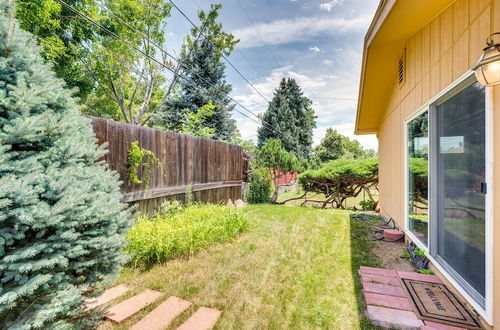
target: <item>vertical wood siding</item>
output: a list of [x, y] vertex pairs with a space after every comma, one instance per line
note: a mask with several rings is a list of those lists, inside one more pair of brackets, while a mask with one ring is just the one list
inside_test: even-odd
[[458, 0], [420, 29], [405, 42], [407, 61], [407, 75], [405, 84], [401, 88], [398, 84], [396, 70], [398, 64], [394, 62], [394, 79], [391, 91], [386, 104], [384, 118], [379, 132], [380, 174], [380, 195], [382, 211], [387, 215], [395, 219], [402, 228], [404, 220], [404, 121], [437, 94], [469, 70], [478, 59], [485, 45], [486, 38], [495, 31], [494, 20], [498, 18], [494, 11], [499, 0]]

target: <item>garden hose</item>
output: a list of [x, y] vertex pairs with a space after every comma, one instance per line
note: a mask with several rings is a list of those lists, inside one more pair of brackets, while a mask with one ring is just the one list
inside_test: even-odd
[[[391, 218], [382, 224], [374, 224], [363, 214], [350, 215], [350, 219], [353, 220], [363, 221], [372, 227], [371, 230], [376, 238], [371, 240], [375, 241], [396, 242], [401, 240], [404, 236], [404, 232], [400, 237], [396, 239], [392, 240], [385, 239], [383, 235], [385, 229], [392, 229], [399, 230], [393, 218]], [[382, 234], [382, 237], [377, 237], [378, 234]]]

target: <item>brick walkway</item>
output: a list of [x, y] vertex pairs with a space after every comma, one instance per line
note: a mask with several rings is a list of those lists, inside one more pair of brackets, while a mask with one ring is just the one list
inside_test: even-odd
[[[136, 330], [159, 330], [167, 328], [173, 321], [187, 310], [192, 304], [191, 302], [172, 296], [158, 305], [155, 309], [145, 316], [130, 328]], [[118, 324], [126, 321], [146, 307], [156, 303], [164, 294], [154, 290], [146, 290], [134, 296], [110, 307], [105, 312], [105, 318]], [[221, 314], [218, 310], [205, 307], [201, 307], [188, 318], [188, 315], [184, 316], [186, 319], [182, 325], [176, 329], [180, 330], [209, 330], [213, 328]], [[101, 296], [94, 299], [87, 300], [85, 306], [88, 310], [103, 306], [120, 297], [132, 289], [131, 287], [124, 285], [119, 285], [106, 290]]]
[[376, 268], [364, 267], [360, 267], [360, 272], [367, 309], [365, 313], [369, 320], [374, 324], [385, 328], [410, 329], [435, 330], [463, 330], [463, 328], [454, 327], [418, 319], [415, 314], [403, 288], [402, 288], [400, 279], [404, 278], [424, 281], [436, 283], [443, 283], [436, 275], [421, 274]]

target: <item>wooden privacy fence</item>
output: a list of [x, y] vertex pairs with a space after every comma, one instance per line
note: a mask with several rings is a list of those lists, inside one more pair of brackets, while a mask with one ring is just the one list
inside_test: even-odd
[[[109, 151], [105, 157], [111, 168], [118, 172], [123, 183], [122, 190], [125, 202], [139, 203], [140, 210], [148, 212], [156, 210], [163, 200], [170, 199], [183, 199], [190, 186], [194, 200], [205, 202], [215, 203], [223, 201], [240, 199], [242, 195], [242, 184], [245, 179], [248, 165], [244, 152], [240, 146], [223, 142], [117, 122], [100, 118], [90, 117], [97, 137], [100, 144], [107, 142]], [[129, 149], [133, 141], [138, 141], [140, 147], [152, 151], [161, 162], [163, 169], [158, 166], [151, 167], [149, 187], [145, 189], [144, 184], [131, 184], [128, 179], [126, 162]], [[143, 169], [139, 168], [138, 173], [141, 178]]]

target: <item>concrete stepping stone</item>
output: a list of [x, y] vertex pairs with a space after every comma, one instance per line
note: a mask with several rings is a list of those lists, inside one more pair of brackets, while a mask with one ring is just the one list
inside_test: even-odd
[[161, 330], [167, 328], [173, 320], [191, 306], [191, 302], [172, 296], [165, 301], [148, 314], [136, 324], [129, 329], [131, 330]]
[[186, 321], [179, 327], [178, 326], [177, 330], [209, 330], [213, 328], [221, 314], [221, 311], [205, 307], [201, 307]]
[[125, 284], [121, 284], [110, 288], [104, 291], [102, 295], [98, 297], [86, 299], [84, 304], [86, 309], [90, 310], [108, 303], [113, 300], [121, 296], [133, 288], [129, 285]]
[[153, 303], [163, 295], [163, 293], [158, 291], [150, 290], [149, 289], [124, 301], [108, 309], [105, 313], [105, 317], [110, 320], [118, 323], [122, 322], [135, 314], [145, 307]]
[[372, 324], [380, 326], [384, 328], [391, 329], [393, 328], [406, 330], [413, 329], [419, 329], [423, 327], [424, 323], [416, 317], [415, 313], [412, 312], [368, 305], [365, 314]]

